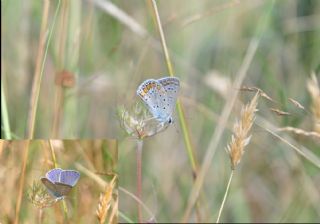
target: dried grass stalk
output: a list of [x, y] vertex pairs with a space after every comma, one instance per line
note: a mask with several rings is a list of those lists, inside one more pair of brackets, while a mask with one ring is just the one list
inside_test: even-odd
[[298, 102], [299, 101], [292, 99], [294, 98], [288, 98], [290, 102], [291, 102], [297, 107], [300, 109], [305, 110], [304, 106]]
[[260, 95], [260, 91], [257, 92], [257, 93], [251, 101], [251, 102], [243, 107], [241, 111], [241, 116], [240, 121], [236, 121], [236, 122], [233, 128], [233, 133], [232, 137], [231, 142], [227, 147], [227, 151], [230, 157], [232, 170], [234, 170], [236, 166], [237, 165], [238, 165], [244, 152], [244, 149], [246, 145], [250, 142], [251, 134], [250, 136], [248, 135], [254, 121], [255, 117], [255, 112], [257, 111], [257, 107], [258, 99]]
[[312, 100], [312, 103], [311, 110], [313, 114], [314, 124], [314, 131], [318, 133], [320, 133], [320, 89], [318, 81], [316, 77], [315, 73], [312, 73], [311, 77], [307, 82], [307, 87], [311, 96]]
[[257, 87], [253, 87], [243, 86], [239, 89], [243, 91], [256, 92], [260, 92], [260, 96], [270, 101], [275, 103], [276, 101], [274, 100], [261, 89]]
[[114, 177], [110, 183], [106, 188], [105, 193], [100, 195], [99, 203], [98, 207], [96, 211], [96, 214], [100, 224], [104, 223], [107, 217], [109, 209], [110, 209], [112, 200], [112, 194], [114, 190], [116, 177], [115, 175]]
[[292, 132], [298, 135], [301, 135], [309, 137], [315, 137], [319, 139], [320, 139], [320, 133], [316, 132], [304, 131], [306, 130], [301, 129], [288, 126], [288, 127], [279, 128], [278, 131], [283, 131]]
[[283, 116], [292, 115], [288, 112], [279, 110], [279, 109], [274, 108], [270, 108], [270, 110], [279, 116]]

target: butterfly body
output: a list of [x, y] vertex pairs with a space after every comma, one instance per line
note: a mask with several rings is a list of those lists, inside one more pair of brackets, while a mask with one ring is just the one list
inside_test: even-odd
[[165, 77], [160, 79], [154, 80], [156, 79], [150, 79], [146, 80], [142, 83], [140, 85], [137, 90], [137, 96], [138, 94], [146, 105], [147, 105], [148, 109], [155, 119], [161, 122], [165, 123], [169, 123], [169, 124], [173, 122], [172, 113], [173, 113], [177, 98], [180, 87], [180, 82], [178, 78], [174, 77]]
[[56, 168], [51, 170], [46, 173], [46, 176], [41, 178], [42, 183], [44, 184], [48, 191], [54, 198], [59, 199], [63, 199], [71, 190], [76, 184], [80, 177], [80, 173], [78, 171], [70, 170], [63, 170], [59, 168]]

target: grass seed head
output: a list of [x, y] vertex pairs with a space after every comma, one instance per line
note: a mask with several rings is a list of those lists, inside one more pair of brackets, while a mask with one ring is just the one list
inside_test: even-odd
[[99, 221], [99, 223], [104, 223], [107, 217], [109, 210], [111, 206], [112, 198], [112, 193], [114, 192], [116, 176], [114, 176], [114, 177], [107, 187], [106, 188], [105, 192], [102, 194], [100, 196], [98, 207], [96, 211], [96, 214]]
[[39, 182], [35, 181], [34, 181], [28, 192], [28, 198], [31, 203], [38, 208], [41, 209], [48, 207], [50, 207], [58, 201], [54, 199], [53, 199], [41, 185]]
[[128, 110], [127, 110], [123, 108], [119, 109], [119, 115], [121, 123], [121, 127], [125, 130], [127, 134], [133, 137], [138, 139], [142, 139], [146, 137], [150, 137], [166, 129], [167, 128], [169, 124], [161, 122], [160, 122], [151, 116], [149, 112], [141, 103], [136, 103], [133, 107]]
[[241, 159], [244, 152], [245, 147], [249, 144], [251, 137], [251, 135], [249, 135], [249, 132], [255, 119], [255, 113], [257, 110], [257, 105], [260, 92], [258, 91], [250, 103], [242, 107], [240, 120], [235, 122], [233, 129], [233, 133], [230, 144], [227, 147], [227, 151], [229, 155], [231, 162], [231, 167], [233, 171], [235, 168], [239, 163]]

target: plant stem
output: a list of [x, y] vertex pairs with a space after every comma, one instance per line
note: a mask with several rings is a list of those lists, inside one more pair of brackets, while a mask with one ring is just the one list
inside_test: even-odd
[[[60, 28], [58, 33], [59, 37], [58, 48], [57, 74], [55, 75], [61, 75], [60, 72], [62, 72], [65, 66], [64, 63], [65, 56], [66, 42], [68, 23], [68, 5], [69, 7], [68, 1], [62, 1], [62, 5], [59, 27]], [[64, 89], [61, 84], [56, 84], [55, 87], [54, 107], [53, 114], [53, 119], [52, 130], [51, 134], [52, 138], [58, 138], [59, 135], [60, 125], [63, 110], [64, 98]]]
[[[186, 146], [188, 156], [192, 166], [193, 173], [196, 177], [197, 171], [197, 161], [195, 157], [195, 152], [193, 147], [192, 146], [189, 132], [187, 126], [187, 125], [183, 111], [182, 106], [179, 99], [177, 101], [177, 109], [182, 130], [185, 144]], [[154, 12], [156, 18], [157, 26], [160, 36], [165, 58], [169, 74], [172, 78], [174, 75], [173, 67], [172, 65], [167, 46], [163, 31], [159, 14], [156, 2], [155, 0], [151, 0]]]
[[[232, 91], [230, 96], [223, 109], [221, 119], [220, 117], [219, 123], [212, 137], [206, 152], [196, 180], [192, 189], [188, 200], [188, 204], [183, 217], [182, 222], [187, 222], [189, 216], [193, 207], [196, 202], [203, 184], [206, 175], [208, 171], [216, 151], [218, 145], [227, 124], [228, 119], [231, 113], [234, 103], [236, 100], [238, 93], [237, 91]], [[261, 17], [257, 27], [256, 32], [254, 36], [251, 40], [247, 49], [246, 54], [244, 58], [240, 68], [236, 75], [233, 85], [233, 89], [239, 89], [246, 75], [260, 42], [262, 35], [267, 23], [267, 20], [270, 16], [275, 2], [274, 0], [269, 2], [270, 6], [266, 14]]]
[[4, 90], [3, 85], [4, 80], [2, 80], [1, 85], [1, 109], [2, 119], [4, 130], [4, 138], [7, 139], [11, 139], [10, 123], [9, 122], [8, 110], [6, 100], [5, 94]]
[[132, 220], [119, 210], [118, 212], [119, 216], [125, 220], [125, 222], [130, 223], [136, 223]]
[[[177, 101], [177, 107], [178, 115], [182, 130], [184, 141], [189, 159], [192, 168], [192, 172], [194, 180], [196, 180], [197, 176], [198, 169], [198, 165], [194, 148], [192, 145], [191, 141], [190, 134], [185, 118], [182, 105], [179, 99]], [[172, 65], [168, 51], [168, 50], [160, 18], [156, 2], [155, 0], [151, 0], [153, 8], [154, 14], [156, 18], [157, 25], [160, 36], [165, 58], [169, 74], [172, 78], [174, 75], [173, 67]], [[197, 212], [197, 218], [200, 223], [200, 217], [200, 205], [198, 201], [196, 210]]]
[[53, 148], [51, 140], [48, 140], [49, 145], [51, 150], [51, 153], [54, 164], [54, 168], [57, 168], [56, 156], [55, 155], [54, 148]]
[[29, 105], [29, 110], [26, 137], [31, 140], [34, 136], [34, 131], [36, 114], [38, 105], [38, 101], [40, 92], [41, 82], [42, 78], [47, 54], [52, 35], [56, 20], [60, 7], [61, 0], [58, 1], [57, 9], [56, 9], [54, 17], [52, 26], [51, 26], [47, 43], [45, 50], [44, 46], [46, 42], [46, 36], [47, 24], [49, 12], [50, 0], [45, 0], [44, 5], [40, 36], [38, 54], [37, 56], [35, 73], [33, 82], [31, 95]]
[[230, 175], [226, 190], [224, 196], [222, 203], [219, 210], [218, 217], [216, 221], [216, 223], [220, 223], [219, 222], [221, 216], [222, 210], [223, 210], [227, 195], [229, 191], [230, 184], [233, 176], [234, 170], [232, 170]]
[[[143, 141], [142, 139], [138, 139], [137, 142], [136, 158], [137, 172], [137, 196], [140, 201], [142, 201], [142, 155]], [[137, 203], [138, 207], [138, 222], [141, 223], [142, 223], [142, 211], [141, 204], [139, 203]]]
[[25, 175], [27, 163], [28, 158], [29, 144], [30, 144], [29, 140], [26, 140], [24, 146], [24, 151], [22, 167], [21, 172], [20, 178], [18, 195], [16, 207], [15, 217], [14, 224], [18, 224], [19, 222], [19, 218], [21, 206], [22, 199], [23, 195], [23, 191], [25, 179]]
[[30, 100], [29, 105], [28, 123], [27, 124], [26, 138], [31, 139], [33, 138], [34, 132], [35, 120], [38, 101], [43, 70], [43, 57], [45, 50], [45, 46], [47, 35], [46, 36], [47, 27], [49, 12], [50, 1], [48, 0], [44, 0], [42, 20], [40, 32], [39, 45], [36, 62], [35, 71], [32, 87]]
[[43, 220], [43, 215], [44, 211], [41, 207], [38, 211], [38, 224], [41, 224]]

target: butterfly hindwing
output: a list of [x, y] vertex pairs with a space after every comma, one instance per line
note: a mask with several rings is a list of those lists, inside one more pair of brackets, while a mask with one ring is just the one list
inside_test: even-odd
[[177, 97], [180, 89], [180, 82], [178, 78], [174, 77], [163, 77], [165, 78], [158, 79], [158, 81], [164, 88], [166, 92], [168, 100], [167, 105], [169, 107], [168, 110], [170, 111], [170, 115], [171, 115], [173, 111], [176, 104]]
[[72, 189], [72, 187], [73, 186], [69, 185], [63, 183], [57, 182], [55, 184], [56, 188], [56, 192], [57, 191], [59, 195], [65, 196], [69, 194], [69, 193]]
[[149, 79], [145, 81], [138, 87], [137, 91], [137, 95], [139, 95], [147, 106], [150, 112], [155, 118], [160, 120], [161, 121], [165, 121], [170, 115], [170, 113], [168, 113], [168, 107], [166, 106], [166, 102], [168, 99], [166, 92], [163, 86], [156, 80], [152, 79]]
[[48, 191], [53, 197], [58, 198], [63, 197], [63, 196], [57, 188], [58, 187], [47, 178], [46, 177], [42, 177], [41, 180], [42, 182], [45, 186]]

